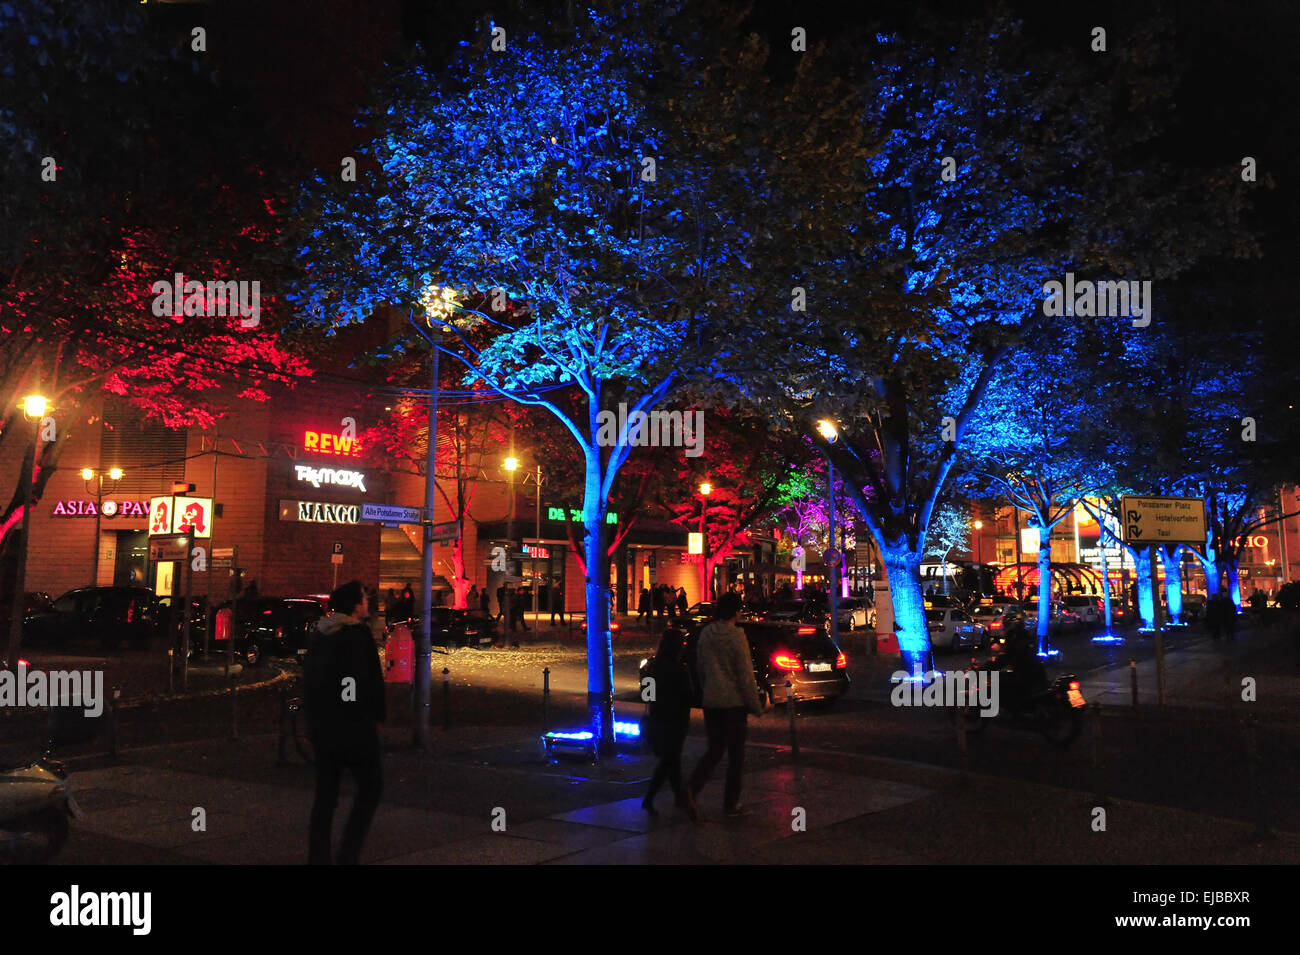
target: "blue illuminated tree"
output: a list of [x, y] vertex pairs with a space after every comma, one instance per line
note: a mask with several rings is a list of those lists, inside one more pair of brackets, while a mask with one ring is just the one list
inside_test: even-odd
[[[682, 47], [649, 42], [644, 31], [592, 15], [565, 44], [510, 38], [503, 49], [467, 48], [445, 85], [418, 63], [404, 70], [369, 123], [376, 137], [360, 152], [377, 167], [354, 183], [318, 184], [314, 231], [306, 243], [300, 310], [313, 321], [332, 324], [363, 319], [379, 308], [398, 306], [441, 331], [434, 345], [465, 368], [464, 380], [551, 414], [567, 432], [581, 458], [588, 639], [588, 707], [602, 747], [614, 742], [606, 514], [612, 486], [630, 451], [629, 432], [612, 423], [654, 410], [710, 360], [718, 326], [744, 312], [745, 285], [739, 280], [753, 256], [749, 232], [765, 210], [757, 156], [744, 152], [743, 121], [727, 121], [724, 77], [704, 76]], [[742, 55], [728, 62], [743, 73], [752, 64]]]

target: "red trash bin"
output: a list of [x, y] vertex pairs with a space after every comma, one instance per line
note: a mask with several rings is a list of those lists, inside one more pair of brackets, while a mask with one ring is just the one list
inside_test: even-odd
[[409, 627], [403, 623], [397, 625], [389, 636], [386, 645], [386, 662], [385, 681], [395, 683], [412, 683], [413, 673], [414, 641]]

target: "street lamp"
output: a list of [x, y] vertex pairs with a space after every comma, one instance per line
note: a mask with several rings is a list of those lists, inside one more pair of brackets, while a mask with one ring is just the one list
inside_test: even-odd
[[[105, 474], [90, 468], [83, 468], [80, 475], [87, 484], [97, 479], [96, 498], [96, 521], [94, 539], [94, 547], [92, 565], [92, 586], [98, 586], [99, 582], [98, 576], [101, 538], [101, 518], [103, 506], [103, 485]], [[114, 484], [114, 489], [125, 473], [121, 468], [114, 467], [107, 472], [107, 476]]]
[[701, 519], [701, 540], [702, 544], [701, 579], [702, 590], [700, 599], [702, 604], [709, 601], [708, 546], [706, 516], [707, 518], [707, 500], [712, 491], [712, 485], [706, 481], [699, 484], [699, 492], [702, 498]]
[[7, 652], [6, 666], [16, 665], [21, 648], [22, 631], [26, 607], [25, 590], [26, 584], [25, 577], [30, 531], [30, 517], [32, 506], [33, 487], [37, 469], [41, 440], [40, 425], [48, 410], [48, 400], [37, 393], [22, 398], [22, 408], [25, 417], [33, 423], [32, 461], [30, 470], [25, 468], [23, 517], [18, 559], [11, 613], [11, 629]]
[[982, 596], [984, 592], [983, 583], [982, 558], [982, 537], [978, 532], [983, 528], [983, 523], [980, 519], [973, 522], [973, 527], [977, 533], [975, 536], [977, 552], [977, 565], [976, 570], [978, 585], [978, 590]]
[[509, 549], [513, 546], [514, 538], [515, 503], [514, 477], [519, 464], [518, 458], [512, 455], [505, 458], [504, 467], [508, 475], [509, 489], [507, 544], [507, 561], [506, 565], [507, 581], [503, 592], [505, 596], [504, 613], [503, 622], [508, 629], [512, 622], [511, 614], [513, 602], [509, 583], [510, 569]]
[[[826, 457], [828, 468], [828, 512], [829, 548], [824, 558], [829, 584], [828, 603], [832, 639], [838, 647], [838, 615], [837, 598], [840, 554], [835, 547], [835, 519], [834, 466], [828, 451]], [[838, 440], [838, 431], [836, 425], [828, 419], [820, 419], [816, 426], [818, 432], [828, 445], [833, 445]]]

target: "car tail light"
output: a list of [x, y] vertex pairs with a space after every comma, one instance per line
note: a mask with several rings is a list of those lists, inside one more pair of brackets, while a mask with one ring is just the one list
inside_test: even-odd
[[126, 621], [128, 624], [133, 623], [135, 611], [135, 601], [131, 600], [128, 604], [126, 615]]
[[284, 636], [284, 630], [283, 626], [276, 626], [274, 633], [274, 639], [277, 641], [282, 641]]
[[847, 658], [844, 652], [840, 651], [837, 655], [835, 662], [835, 668], [843, 668], [847, 667]]
[[801, 635], [813, 634], [817, 632], [817, 628], [810, 626], [802, 626], [797, 629], [797, 633]]
[[1069, 685], [1069, 689], [1076, 691], [1080, 690], [1080, 684], [1076, 681], [1072, 681]]
[[772, 658], [772, 664], [777, 668], [789, 671], [793, 671], [802, 669], [802, 663], [798, 657], [790, 653], [781, 651], [774, 654]]

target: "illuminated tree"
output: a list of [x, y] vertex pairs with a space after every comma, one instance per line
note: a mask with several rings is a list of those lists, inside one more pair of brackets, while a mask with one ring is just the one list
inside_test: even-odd
[[[315, 191], [314, 230], [304, 245], [300, 310], [310, 320], [329, 324], [361, 320], [384, 305], [407, 309], [446, 330], [437, 346], [465, 369], [464, 381], [549, 413], [566, 430], [582, 459], [589, 711], [603, 749], [613, 744], [612, 661], [609, 616], [606, 514], [613, 485], [631, 449], [630, 434], [609, 423], [624, 405], [630, 416], [658, 409], [691, 374], [709, 361], [723, 317], [744, 312], [742, 274], [751, 258], [749, 232], [765, 211], [759, 176], [736, 176], [756, 163], [739, 139], [716, 135], [728, 118], [701, 108], [716, 105], [724, 83], [688, 58], [682, 45], [648, 43], [644, 27], [590, 17], [565, 45], [512, 37], [504, 50], [468, 48], [445, 86], [418, 63], [403, 71], [368, 124], [376, 136], [361, 152], [378, 166], [377, 174]], [[751, 64], [742, 56], [727, 62], [741, 72]], [[661, 88], [650, 94], [647, 76]]]

